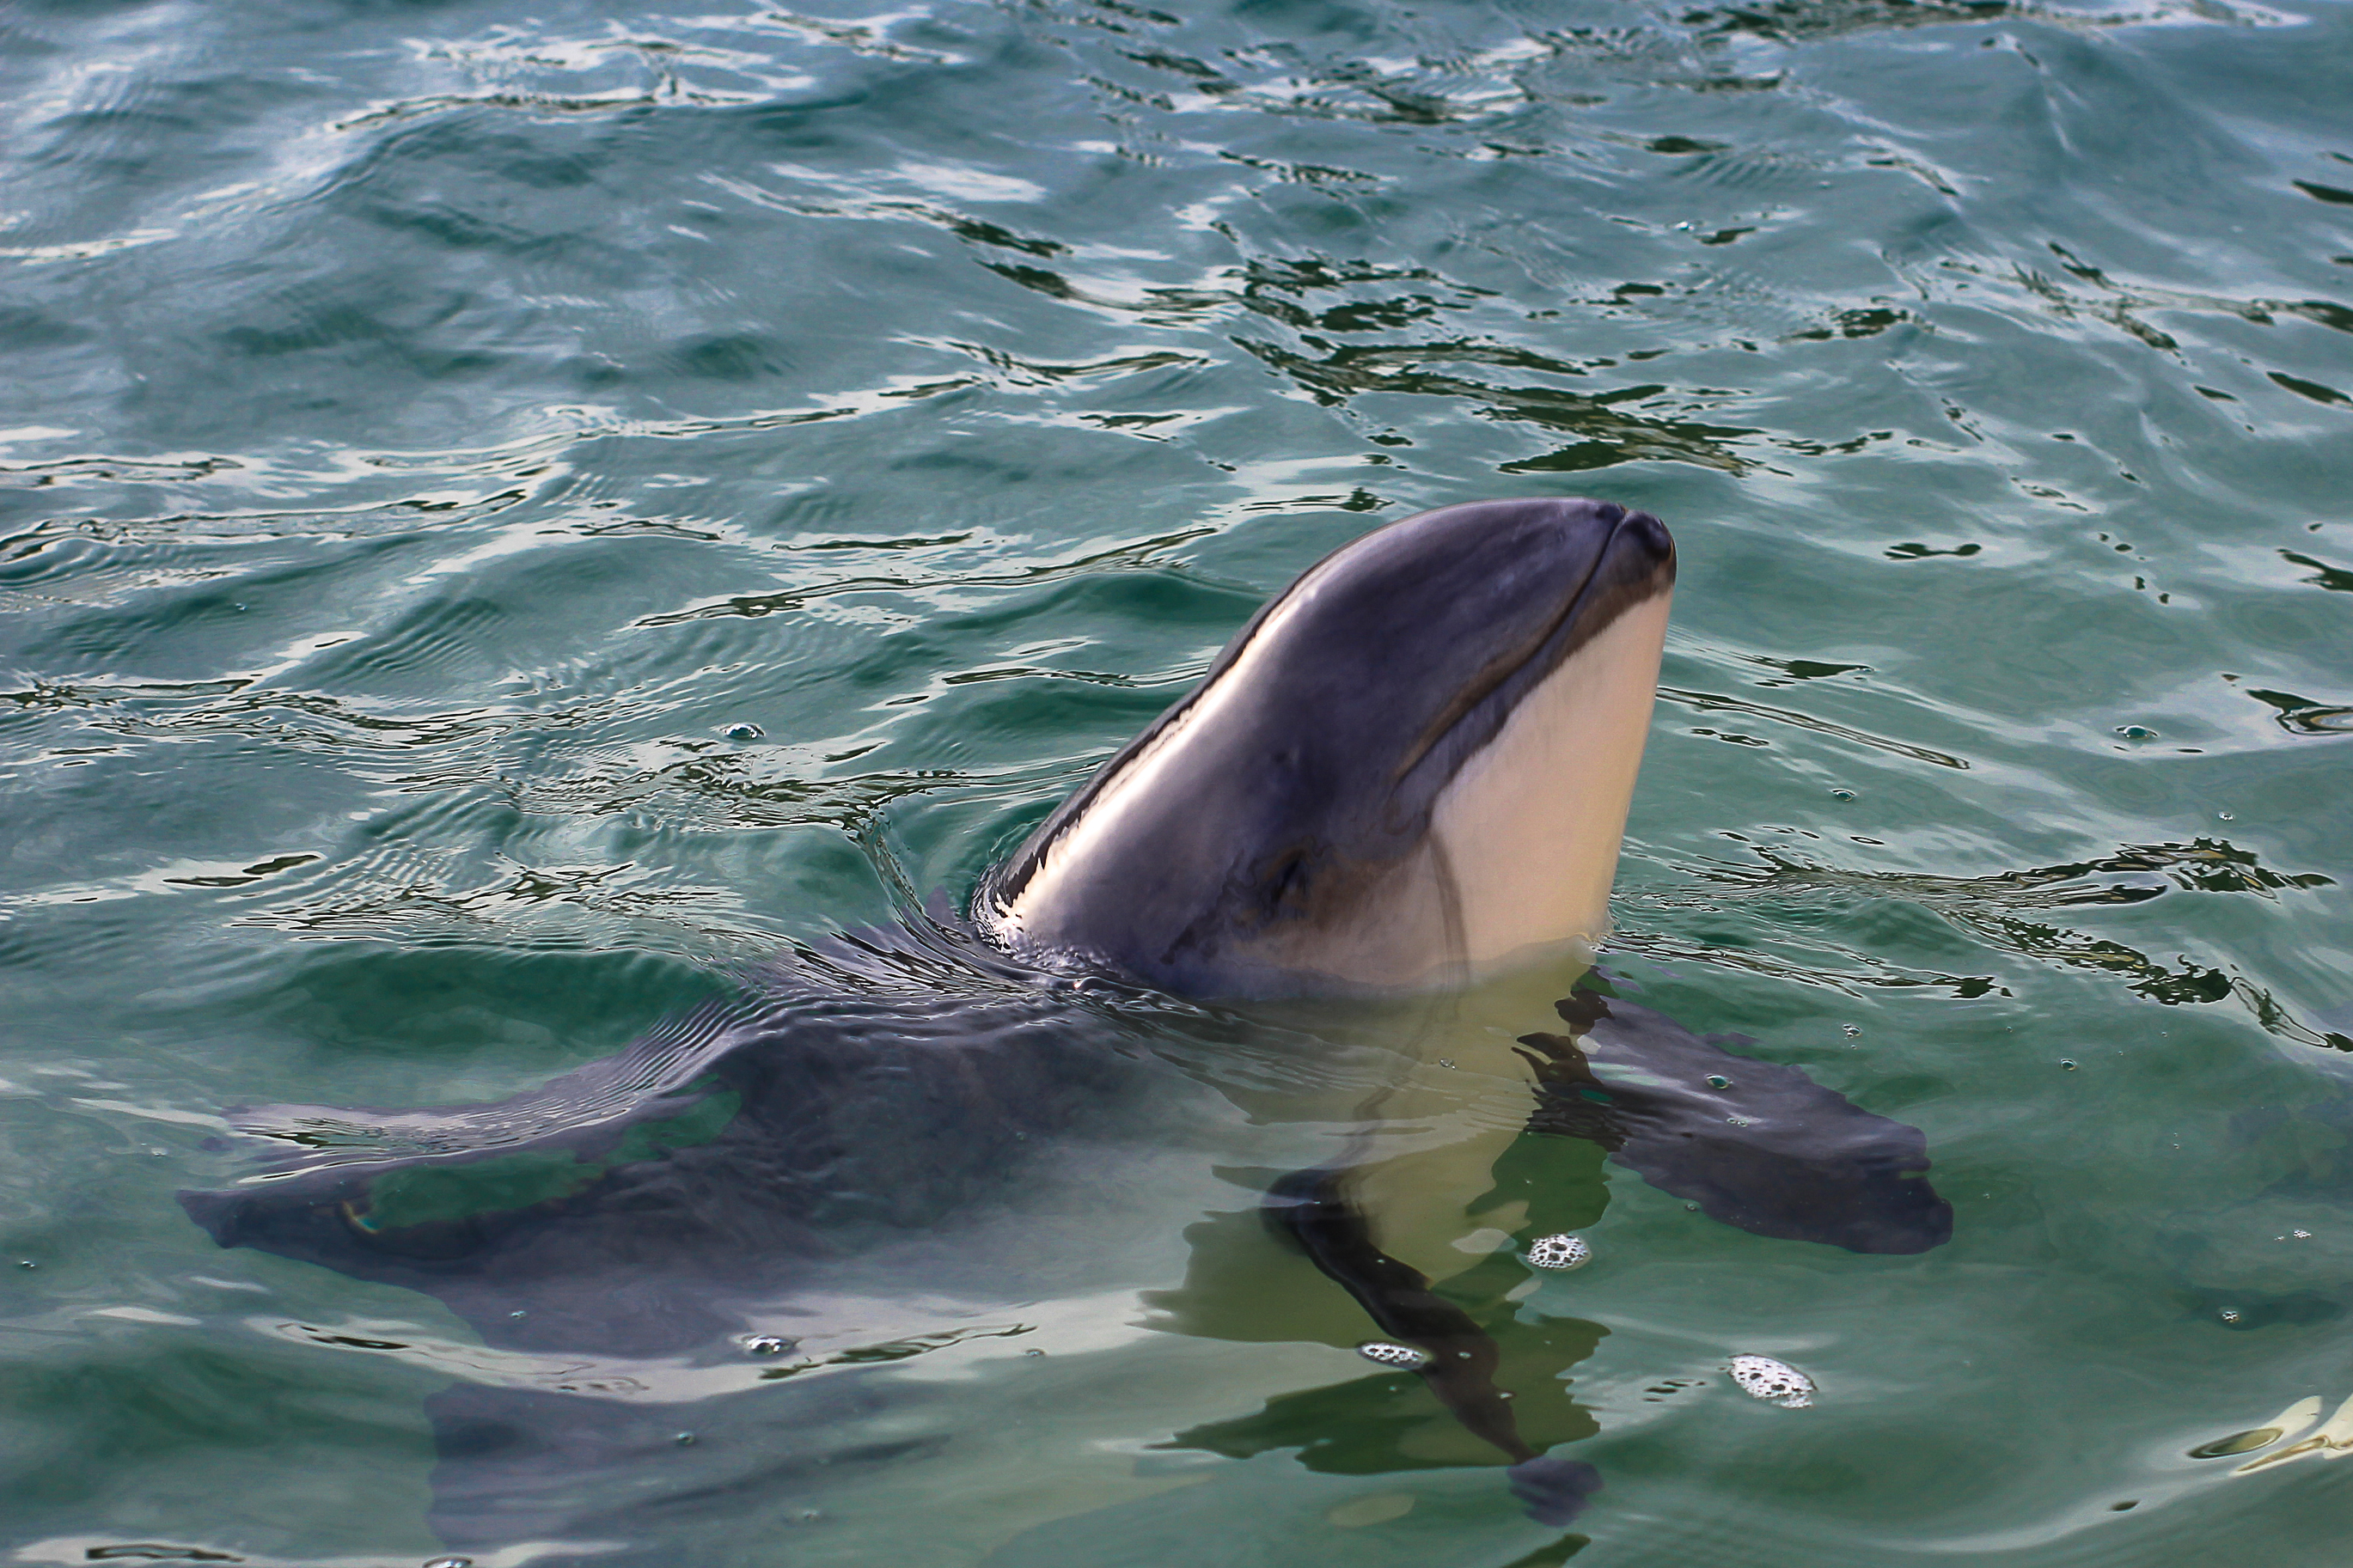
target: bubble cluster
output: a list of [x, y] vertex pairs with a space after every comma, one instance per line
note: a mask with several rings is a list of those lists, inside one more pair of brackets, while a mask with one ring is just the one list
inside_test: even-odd
[[1742, 1354], [1732, 1357], [1727, 1366], [1731, 1375], [1743, 1391], [1756, 1398], [1788, 1408], [1803, 1408], [1811, 1405], [1816, 1386], [1806, 1373], [1777, 1359], [1755, 1354]]
[[1415, 1347], [1391, 1342], [1371, 1341], [1356, 1346], [1357, 1353], [1380, 1364], [1405, 1369], [1418, 1369], [1430, 1361], [1429, 1353]]
[[1588, 1243], [1577, 1236], [1563, 1233], [1542, 1237], [1529, 1245], [1525, 1255], [1527, 1263], [1540, 1268], [1562, 1270], [1577, 1268], [1590, 1260], [1591, 1250]]

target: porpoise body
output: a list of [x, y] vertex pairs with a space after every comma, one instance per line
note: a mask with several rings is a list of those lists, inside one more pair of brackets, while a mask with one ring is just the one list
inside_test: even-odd
[[[1675, 573], [1674, 543], [1656, 518], [1601, 501], [1542, 498], [1453, 505], [1382, 528], [1326, 556], [1255, 615], [1199, 682], [1039, 826], [973, 892], [970, 921], [920, 921], [745, 977], [740, 997], [666, 1026], [621, 1055], [496, 1105], [388, 1113], [281, 1106], [240, 1119], [277, 1151], [269, 1167], [227, 1191], [186, 1194], [187, 1208], [223, 1246], [248, 1246], [431, 1293], [467, 1318], [491, 1348], [691, 1359], [807, 1286], [815, 1262], [876, 1234], [941, 1226], [1096, 1106], [1169, 1083], [1150, 1040], [1168, 996], [1240, 1005], [1219, 1026], [1247, 1032], [1250, 1004], [1279, 1005], [1292, 1028], [1314, 1000], [1448, 995], [1497, 975], [1573, 975], [1606, 932], [1609, 892], [1651, 712]], [[1333, 1155], [1268, 1184], [1264, 1219], [1361, 1311], [1364, 1327], [1426, 1352], [1421, 1375], [1443, 1406], [1505, 1461], [1531, 1514], [1563, 1524], [1600, 1482], [1589, 1467], [1540, 1452], [1493, 1382], [1493, 1332], [1443, 1286], [1447, 1248], [1500, 1154], [1526, 1133], [1579, 1138], [1720, 1219], [1762, 1234], [1875, 1252], [1920, 1252], [1949, 1236], [1952, 1212], [1928, 1187], [1920, 1133], [1858, 1109], [1794, 1070], [1736, 1055], [1646, 1008], [1559, 981], [1555, 1018], [1447, 1078], [1443, 1115], [1409, 1087], [1360, 1094]], [[546, 1435], [524, 1443], [518, 1394], [488, 1417], [480, 1388], [438, 1396], [445, 1457], [437, 1525], [455, 1547], [494, 1546], [555, 1528], [525, 1482], [581, 1472], [579, 1426], [550, 1415], [599, 1392], [586, 1385], [528, 1397]], [[1403, 1156], [1384, 1129], [1450, 1126]]]

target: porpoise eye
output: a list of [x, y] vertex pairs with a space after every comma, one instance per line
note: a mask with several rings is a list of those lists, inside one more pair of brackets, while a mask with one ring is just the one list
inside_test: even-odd
[[1261, 886], [1265, 907], [1271, 915], [1285, 904], [1297, 905], [1304, 901], [1309, 877], [1308, 856], [1305, 850], [1293, 849], [1274, 862], [1263, 878]]

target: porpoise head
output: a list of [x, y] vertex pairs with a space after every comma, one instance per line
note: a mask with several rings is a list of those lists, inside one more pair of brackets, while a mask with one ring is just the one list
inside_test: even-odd
[[1652, 701], [1676, 561], [1672, 538], [1655, 517], [1593, 500], [1546, 499], [1457, 504], [1392, 523], [1327, 555], [1261, 610], [1219, 654], [1206, 677], [1044, 822], [978, 891], [976, 915], [1009, 948], [1048, 964], [1107, 967], [1189, 995], [1236, 996], [1397, 992], [1468, 980], [1545, 951], [1599, 939]]

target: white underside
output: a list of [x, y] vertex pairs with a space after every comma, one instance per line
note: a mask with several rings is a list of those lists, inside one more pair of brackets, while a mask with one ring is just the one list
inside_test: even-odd
[[1571, 657], [1521, 702], [1501, 733], [1463, 766], [1435, 805], [1431, 832], [1451, 878], [1462, 946], [1457, 959], [1475, 979], [1568, 943], [1597, 944], [1609, 931], [1608, 904], [1623, 830], [1651, 714], [1670, 601], [1663, 595], [1631, 608]]

